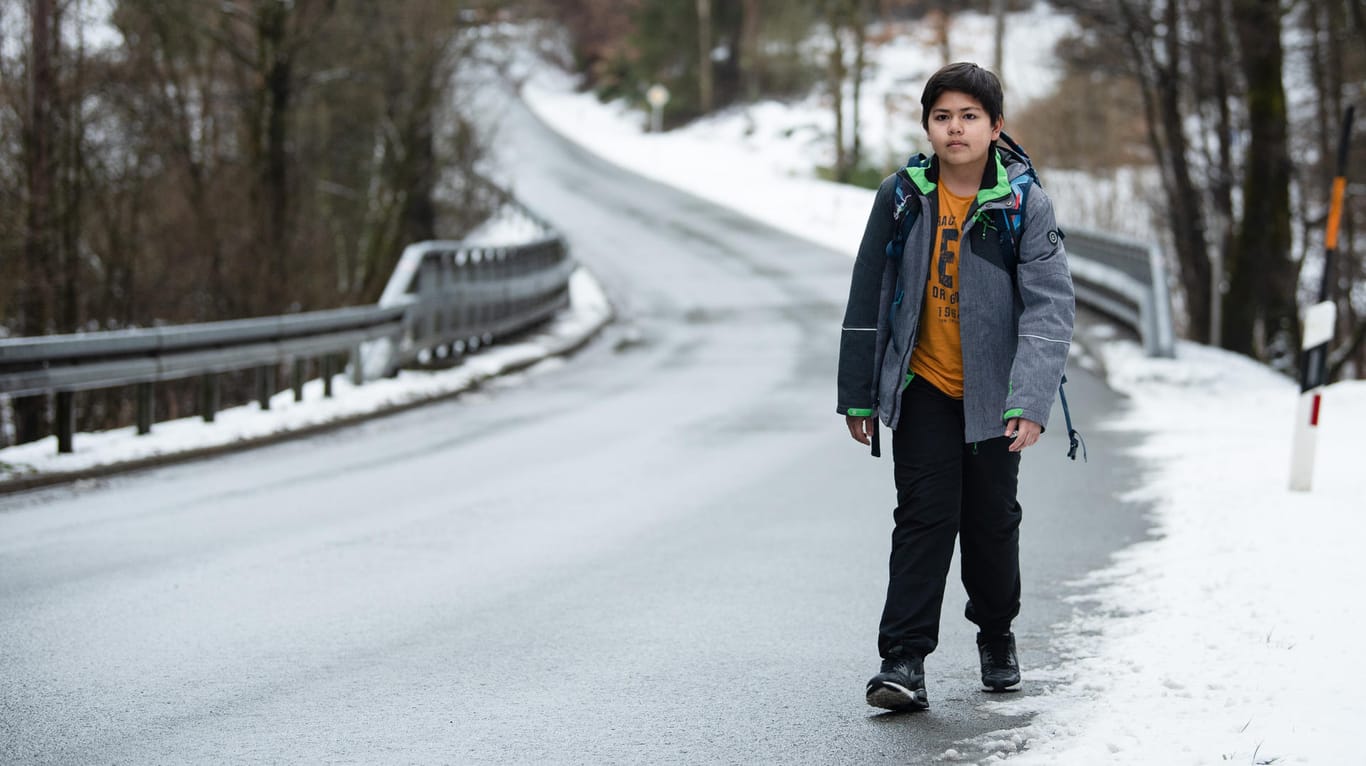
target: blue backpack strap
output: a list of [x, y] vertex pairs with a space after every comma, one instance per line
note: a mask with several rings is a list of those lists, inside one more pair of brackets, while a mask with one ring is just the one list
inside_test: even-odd
[[1088, 462], [1088, 457], [1084, 441], [1079, 432], [1074, 429], [1067, 401], [1064, 390], [1064, 386], [1067, 381], [1065, 373], [1059, 384], [1059, 395], [1067, 427], [1070, 446], [1067, 456], [1074, 462], [1079, 445], [1082, 448], [1083, 462]]
[[1022, 234], [1023, 218], [1030, 189], [1038, 182], [1037, 178], [1032, 169], [1022, 174], [1011, 182], [1011, 187], [1014, 200], [1011, 208], [1002, 211], [1006, 232], [1010, 234], [1013, 253], [1018, 254]]
[[[894, 280], [899, 278], [897, 264], [903, 255], [906, 241], [918, 215], [920, 206], [918, 198], [912, 188], [911, 181], [899, 170], [895, 177], [893, 208], [891, 212], [893, 225], [893, 234], [885, 248], [887, 259], [885, 277]], [[871, 454], [875, 457], [881, 457], [879, 427], [877, 422], [874, 418], [871, 439]], [[900, 286], [894, 283], [893, 290], [897, 291]], [[901, 299], [897, 296], [893, 304]]]
[[893, 223], [893, 238], [888, 242], [885, 251], [888, 258], [899, 260], [903, 254], [906, 241], [919, 213], [919, 199], [912, 189], [910, 180], [904, 176], [904, 172], [898, 171], [895, 177], [895, 184], [892, 217]]

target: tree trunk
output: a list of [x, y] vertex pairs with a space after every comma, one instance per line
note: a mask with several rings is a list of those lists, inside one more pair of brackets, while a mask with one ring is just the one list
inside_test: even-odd
[[993, 48], [993, 59], [992, 70], [1002, 83], [1003, 89], [1005, 84], [1005, 75], [1003, 61], [1006, 4], [1005, 0], [992, 0], [992, 10], [994, 17]]
[[1222, 318], [1220, 314], [1224, 277], [1223, 264], [1228, 262], [1235, 243], [1233, 195], [1234, 173], [1232, 153], [1233, 137], [1232, 116], [1229, 106], [1231, 98], [1227, 64], [1232, 58], [1226, 22], [1229, 17], [1226, 0], [1207, 0], [1203, 34], [1211, 53], [1209, 70], [1211, 97], [1217, 112], [1215, 132], [1216, 156], [1213, 161], [1214, 171], [1210, 183], [1210, 192], [1218, 228], [1216, 260], [1212, 263], [1208, 295], [1210, 317], [1207, 326], [1208, 336], [1203, 341], [1220, 346]]
[[[30, 4], [29, 97], [23, 131], [27, 203], [24, 234], [24, 265], [18, 302], [17, 333], [22, 336], [36, 336], [48, 333], [53, 329], [55, 239], [53, 229], [53, 216], [56, 167], [52, 148], [56, 127], [53, 114], [57, 98], [55, 76], [56, 41], [60, 40], [60, 26], [51, 0], [33, 0]], [[17, 397], [13, 402], [16, 441], [23, 444], [46, 436], [48, 425], [46, 396]]]
[[1366, 45], [1366, 3], [1361, 0], [1351, 0], [1350, 5], [1350, 9], [1356, 31], [1362, 38], [1362, 43]]
[[[1166, 214], [1187, 304], [1190, 337], [1198, 342], [1206, 341], [1209, 327], [1209, 306], [1210, 265], [1206, 250], [1203, 204], [1192, 175], [1188, 158], [1189, 143], [1183, 130], [1186, 118], [1181, 101], [1180, 48], [1174, 31], [1180, 28], [1179, 0], [1169, 0], [1163, 11], [1166, 36], [1159, 39], [1143, 21], [1143, 17], [1126, 2], [1120, 4], [1125, 39], [1138, 77], [1144, 104], [1149, 142], [1160, 171], [1166, 200]], [[1159, 58], [1154, 49], [1160, 44], [1164, 54]]]
[[832, 42], [828, 65], [828, 77], [834, 121], [834, 136], [835, 162], [833, 170], [834, 180], [841, 182], [846, 181], [848, 176], [848, 162], [844, 140], [843, 87], [845, 76], [844, 51], [842, 39], [843, 26], [837, 3], [832, 3], [827, 16]]
[[740, 40], [740, 55], [739, 59], [741, 86], [744, 99], [749, 102], [757, 101], [760, 94], [761, 79], [760, 32], [762, 25], [762, 9], [761, 0], [743, 0]]
[[848, 162], [851, 169], [857, 170], [862, 163], [861, 126], [860, 108], [862, 85], [866, 67], [866, 28], [867, 20], [865, 10], [866, 0], [853, 0], [851, 24], [854, 37], [855, 50], [854, 67], [852, 78], [851, 149]]
[[941, 65], [952, 63], [951, 56], [950, 36], [951, 18], [947, 12], [937, 10], [932, 12], [936, 30], [936, 41], [940, 51]]
[[57, 100], [55, 76], [55, 42], [61, 37], [51, 0], [32, 0], [30, 7], [29, 99], [24, 130], [25, 147], [24, 161], [28, 200], [24, 238], [25, 266], [18, 327], [18, 334], [26, 336], [41, 335], [51, 331], [54, 304], [52, 270], [54, 259], [53, 214], [56, 167], [53, 146], [56, 127], [53, 114]]
[[1291, 239], [1289, 193], [1290, 171], [1287, 116], [1282, 78], [1281, 15], [1278, 0], [1233, 0], [1233, 15], [1241, 52], [1240, 63], [1247, 85], [1249, 135], [1243, 191], [1244, 212], [1230, 271], [1230, 286], [1224, 308], [1224, 347], [1264, 359], [1290, 359], [1297, 353], [1299, 336], [1295, 272], [1289, 253]]
[[712, 46], [711, 0], [697, 0], [698, 28], [698, 70], [699, 106], [702, 113], [709, 113], [713, 110], [714, 104], [711, 50]]
[[76, 23], [76, 48], [68, 63], [72, 73], [66, 93], [59, 103], [62, 114], [61, 142], [62, 148], [58, 165], [60, 211], [54, 226], [58, 243], [60, 278], [57, 317], [58, 332], [71, 333], [80, 329], [82, 312], [81, 295], [81, 264], [80, 253], [83, 228], [85, 126], [81, 113], [81, 102], [84, 95], [84, 36], [81, 25]]
[[262, 198], [261, 235], [269, 268], [267, 290], [268, 304], [262, 308], [268, 313], [285, 312], [293, 298], [289, 260], [289, 206], [287, 140], [290, 103], [292, 62], [287, 40], [290, 9], [283, 3], [267, 0], [260, 7], [258, 22], [258, 61], [261, 89], [258, 94], [263, 133], [259, 166]]

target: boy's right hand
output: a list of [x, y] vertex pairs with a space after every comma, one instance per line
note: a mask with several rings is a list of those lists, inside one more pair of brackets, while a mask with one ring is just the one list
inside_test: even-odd
[[858, 442], [866, 446], [871, 445], [871, 436], [876, 425], [873, 417], [846, 416], [846, 421], [851, 437]]

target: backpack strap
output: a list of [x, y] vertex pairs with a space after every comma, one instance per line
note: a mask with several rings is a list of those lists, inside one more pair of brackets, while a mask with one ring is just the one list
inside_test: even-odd
[[[1031, 166], [1010, 183], [1014, 199], [1012, 207], [1000, 211], [1000, 233], [1003, 252], [1007, 254], [1006, 261], [1012, 280], [1017, 279], [1018, 257], [1023, 231], [1024, 215], [1030, 189], [1039, 182], [1036, 174]], [[1065, 373], [1060, 381], [1058, 392], [1066, 423], [1069, 440], [1068, 458], [1075, 461], [1079, 446], [1082, 451], [1083, 461], [1088, 463], [1088, 456], [1083, 437], [1073, 426], [1064, 387], [1067, 380]], [[1017, 145], [1011, 142], [1011, 146], [1024, 155]]]
[[1064, 373], [1059, 385], [1059, 395], [1067, 427], [1070, 446], [1066, 457], [1074, 461], [1079, 446], [1082, 448], [1083, 462], [1089, 462], [1085, 444], [1079, 432], [1074, 429], [1063, 385], [1068, 381]]
[[892, 215], [893, 229], [893, 237], [888, 243], [885, 250], [888, 259], [899, 260], [902, 256], [909, 234], [920, 211], [919, 198], [911, 188], [911, 181], [899, 170], [895, 177], [895, 183]]
[[1013, 197], [1013, 202], [1010, 208], [1001, 211], [1003, 234], [1009, 234], [1011, 259], [1009, 265], [1013, 277], [1018, 260], [1025, 211], [1030, 189], [1039, 182], [1032, 169], [1012, 180], [1010, 185]]
[[[914, 193], [910, 179], [906, 177], [902, 171], [898, 171], [895, 178], [893, 205], [891, 213], [893, 235], [885, 247], [886, 260], [883, 281], [892, 280], [894, 295], [899, 286], [896, 281], [899, 277], [898, 265], [904, 252], [906, 242], [920, 211], [919, 197]], [[881, 457], [879, 425], [875, 417], [871, 439], [871, 453], [873, 457]]]
[[895, 176], [894, 194], [892, 214], [892, 237], [884, 249], [887, 257], [884, 281], [888, 279], [892, 280], [893, 308], [899, 304], [902, 296], [899, 281], [899, 267], [909, 235], [921, 210], [922, 205], [919, 195], [904, 171], [898, 171]]

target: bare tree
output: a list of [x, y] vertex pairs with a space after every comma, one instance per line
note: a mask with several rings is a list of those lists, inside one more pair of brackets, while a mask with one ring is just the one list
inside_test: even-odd
[[994, 17], [993, 38], [993, 55], [992, 70], [1002, 82], [1003, 86], [1005, 81], [1004, 62], [1004, 57], [1006, 18], [1006, 0], [992, 0], [992, 12]]
[[713, 72], [712, 59], [712, 23], [711, 0], [696, 0], [698, 39], [698, 74], [699, 106], [703, 113], [710, 113], [714, 106]]
[[1181, 36], [1191, 23], [1182, 5], [1192, 0], [1164, 0], [1150, 4], [1129, 0], [1060, 0], [1060, 5], [1076, 14], [1091, 38], [1089, 49], [1097, 52], [1118, 73], [1132, 78], [1140, 87], [1148, 142], [1161, 179], [1164, 198], [1163, 213], [1169, 227], [1188, 316], [1188, 335], [1204, 343], [1210, 338], [1210, 290], [1212, 275], [1207, 249], [1205, 201], [1191, 164], [1191, 144], [1185, 128], [1190, 117], [1186, 51]]
[[740, 31], [740, 52], [739, 63], [742, 95], [746, 101], [756, 101], [759, 97], [762, 74], [762, 58], [760, 48], [760, 32], [763, 22], [763, 8], [761, 0], [742, 0], [742, 17]]
[[[0, 55], [0, 334], [40, 334], [96, 324], [102, 327], [217, 319], [373, 300], [406, 243], [441, 235], [458, 236], [475, 221], [443, 214], [437, 187], [479, 189], [473, 170], [484, 148], [467, 116], [451, 108], [451, 73], [480, 37], [461, 30], [490, 23], [499, 0], [452, 5], [439, 0], [414, 0], [392, 8], [358, 0], [229, 0], [223, 3], [169, 3], [158, 0], [115, 0], [110, 7], [112, 28], [122, 38], [87, 57], [81, 32], [86, 0], [0, 0], [0, 20], [12, 32]], [[81, 427], [108, 427], [132, 417], [126, 402], [90, 395], [81, 406]], [[21, 441], [46, 434], [47, 404], [40, 397], [15, 403], [14, 431]], [[157, 411], [166, 414], [194, 411], [190, 388], [158, 390]], [[469, 216], [494, 204], [473, 193]], [[227, 386], [224, 404], [243, 399]]]
[[833, 138], [835, 154], [833, 173], [835, 181], [846, 182], [849, 172], [849, 164], [845, 138], [844, 105], [844, 87], [847, 69], [845, 61], [844, 32], [846, 25], [846, 3], [842, 0], [826, 0], [826, 21], [830, 36], [830, 49], [828, 54], [827, 79], [834, 122]]
[[[21, 97], [23, 116], [20, 121], [22, 168], [25, 183], [22, 266], [17, 286], [19, 295], [16, 330], [27, 335], [75, 331], [81, 322], [79, 251], [81, 223], [83, 121], [79, 97], [84, 53], [77, 26], [76, 46], [68, 51], [65, 45], [67, 13], [80, 7], [47, 0], [29, 0], [25, 92]], [[46, 427], [46, 404], [43, 397], [25, 397], [14, 402], [17, 438], [22, 442], [39, 436]]]
[[861, 114], [862, 87], [866, 72], [867, 64], [866, 50], [867, 46], [868, 4], [869, 0], [851, 0], [849, 16], [849, 21], [855, 50], [852, 73], [851, 146], [849, 161], [850, 167], [856, 169], [862, 165]]
[[1294, 268], [1289, 256], [1291, 234], [1290, 230], [1288, 126], [1282, 76], [1281, 13], [1278, 0], [1234, 0], [1233, 8], [1243, 74], [1246, 83], [1249, 133], [1242, 198], [1244, 210], [1234, 252], [1227, 269], [1231, 280], [1224, 310], [1224, 339], [1226, 348], [1263, 358], [1292, 359], [1297, 352], [1299, 335]]
[[[862, 83], [867, 65], [866, 56], [868, 12], [868, 0], [825, 0], [824, 10], [825, 22], [830, 38], [830, 47], [827, 60], [827, 86], [829, 90], [834, 121], [834, 135], [835, 163], [833, 169], [834, 180], [847, 183], [861, 162], [862, 148], [860, 133]], [[847, 83], [852, 85], [850, 122], [846, 125], [844, 89]], [[853, 46], [852, 68], [848, 60], [847, 44]]]

